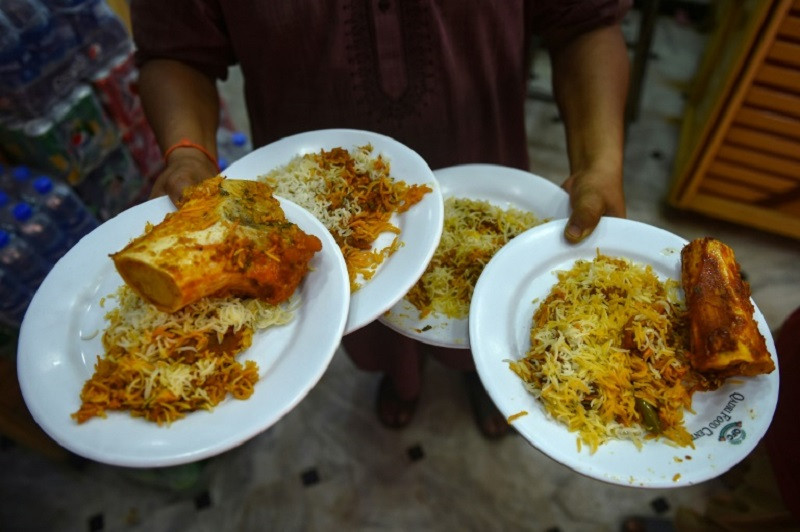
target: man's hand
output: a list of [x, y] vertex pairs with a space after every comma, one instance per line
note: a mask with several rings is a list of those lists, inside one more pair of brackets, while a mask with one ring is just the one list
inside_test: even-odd
[[219, 171], [202, 152], [189, 148], [180, 148], [171, 153], [166, 167], [156, 180], [153, 186], [150, 196], [152, 198], [167, 194], [176, 205], [182, 196], [183, 191], [186, 187], [200, 182], [208, 178], [218, 175]]
[[570, 195], [572, 214], [565, 230], [565, 236], [569, 242], [578, 242], [591, 233], [603, 215], [625, 217], [625, 206], [622, 179], [624, 159], [624, 116], [628, 82], [629, 61], [624, 37], [618, 24], [598, 28], [566, 39], [551, 42], [550, 49], [553, 71], [554, 92], [565, 127], [571, 175], [562, 186]]
[[[219, 99], [215, 80], [187, 64], [167, 59], [151, 59], [141, 65], [139, 76], [139, 92], [148, 121], [162, 150], [167, 152], [167, 166], [157, 179], [151, 192], [151, 197], [167, 195], [176, 203], [181, 199], [182, 192], [187, 186], [219, 174], [214, 160], [216, 156], [216, 138], [219, 116]], [[202, 147], [211, 155], [206, 155], [202, 150], [184, 145], [183, 138]]]
[[569, 193], [572, 212], [565, 229], [565, 236], [570, 242], [577, 243], [591, 233], [604, 215], [624, 218], [626, 214], [625, 201], [621, 177], [611, 172], [594, 171], [590, 172], [580, 172], [573, 174], [563, 183], [562, 187]]

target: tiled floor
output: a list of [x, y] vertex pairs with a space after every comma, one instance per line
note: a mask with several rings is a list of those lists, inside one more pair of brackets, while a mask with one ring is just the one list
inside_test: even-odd
[[[780, 508], [768, 463], [760, 450], [724, 477], [695, 486], [669, 490], [647, 490], [610, 485], [582, 476], [551, 460], [515, 435], [498, 442], [488, 442], [479, 435], [470, 414], [460, 378], [433, 362], [427, 365], [421, 405], [411, 427], [397, 433], [379, 427], [372, 409], [377, 377], [357, 371], [342, 352], [337, 353], [328, 371], [306, 399], [277, 425], [238, 448], [203, 463], [164, 471], [135, 471], [93, 463], [56, 463], [7, 440], [0, 450], [0, 530], [82, 531], [359, 530], [453, 530], [618, 531], [623, 518], [633, 514], [667, 519], [658, 530], [671, 530], [675, 523], [697, 522], [700, 514], [735, 516]], [[691, 27], [666, 16], [660, 19], [638, 121], [631, 126], [626, 162], [629, 217], [659, 226], [688, 238], [712, 233], [732, 244], [753, 288], [753, 296], [774, 330], [793, 308], [800, 306], [800, 246], [797, 242], [668, 209], [664, 205], [683, 106], [681, 91], [690, 80], [706, 38]], [[563, 134], [552, 103], [530, 101], [528, 123], [531, 142], [532, 171], [560, 183], [566, 176]], [[225, 87], [234, 120], [244, 123], [240, 100], [233, 96], [239, 80], [235, 76]]]

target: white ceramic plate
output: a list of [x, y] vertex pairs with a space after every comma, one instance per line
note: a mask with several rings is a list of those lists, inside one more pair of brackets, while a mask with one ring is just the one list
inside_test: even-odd
[[500, 410], [507, 416], [528, 411], [511, 423], [534, 447], [578, 472], [607, 482], [629, 486], [661, 488], [679, 487], [699, 483], [722, 474], [748, 455], [766, 432], [775, 410], [779, 383], [775, 348], [768, 326], [757, 307], [754, 314], [777, 368], [772, 373], [728, 383], [718, 390], [694, 394], [692, 406], [696, 414], [685, 413], [685, 426], [694, 438], [695, 449], [671, 446], [662, 439], [647, 441], [640, 451], [629, 441], [612, 441], [603, 445], [592, 455], [586, 445], [580, 453], [576, 446], [577, 434], [547, 416], [542, 406], [524, 387], [521, 379], [509, 369], [507, 360], [524, 358], [530, 345], [529, 337], [532, 317], [537, 305], [534, 300], [543, 300], [557, 281], [554, 271], [571, 269], [576, 259], [593, 259], [598, 250], [605, 255], [625, 257], [643, 264], [650, 264], [661, 278], [680, 279], [680, 252], [687, 241], [661, 229], [625, 219], [603, 218], [594, 233], [578, 245], [569, 244], [563, 237], [565, 220], [554, 221], [532, 229], [516, 238], [495, 255], [485, 269], [476, 286], [471, 305], [470, 328], [473, 355], [483, 384]]
[[[567, 217], [569, 213], [569, 198], [567, 193], [554, 183], [534, 174], [517, 169], [489, 164], [466, 164], [438, 170], [433, 173], [441, 187], [443, 198], [456, 197], [487, 201], [503, 209], [513, 208], [533, 212], [539, 219], [557, 219]], [[468, 318], [456, 319], [437, 313], [432, 313], [420, 320], [418, 310], [404, 297], [385, 314], [380, 317], [380, 321], [400, 333], [428, 344], [452, 348], [469, 349]]]
[[251, 397], [246, 400], [226, 399], [212, 411], [196, 411], [167, 427], [131, 417], [127, 412], [110, 412], [106, 419], [94, 418], [80, 425], [69, 416], [80, 408], [80, 394], [85, 381], [91, 377], [97, 357], [103, 354], [101, 337], [106, 325], [104, 318], [114, 300], [106, 300], [106, 308], [100, 308], [100, 300], [115, 291], [123, 283], [108, 255], [118, 250], [143, 231], [146, 222], [159, 223], [174, 207], [168, 198], [162, 197], [131, 208], [103, 224], [76, 244], [55, 266], [46, 278], [32, 300], [22, 324], [18, 345], [18, 376], [25, 402], [37, 423], [58, 443], [74, 453], [99, 462], [132, 467], [166, 466], [195, 461], [235, 447], [270, 427], [302, 400], [326, 370], [342, 336], [349, 303], [349, 281], [341, 252], [328, 232], [311, 214], [291, 202], [280, 200], [286, 216], [303, 230], [320, 238], [323, 248], [311, 261], [312, 270], [297, 289], [302, 302], [290, 324], [256, 333], [250, 348], [239, 356], [257, 362], [260, 378]]
[[[381, 264], [374, 276], [351, 295], [350, 310], [344, 334], [352, 332], [373, 321], [400, 300], [422, 274], [433, 254], [440, 239], [443, 223], [443, 202], [440, 188], [426, 162], [414, 151], [389, 137], [366, 131], [342, 129], [333, 129], [303, 133], [287, 137], [256, 150], [231, 165], [224, 173], [228, 178], [253, 179], [289, 162], [293, 157], [336, 147], [351, 149], [371, 143], [375, 155], [381, 154], [389, 161], [392, 178], [411, 184], [427, 184], [432, 190], [421, 201], [406, 212], [392, 217], [393, 223], [401, 229], [400, 239], [401, 247]], [[395, 234], [384, 234], [376, 242], [372, 249], [382, 249], [392, 242]]]

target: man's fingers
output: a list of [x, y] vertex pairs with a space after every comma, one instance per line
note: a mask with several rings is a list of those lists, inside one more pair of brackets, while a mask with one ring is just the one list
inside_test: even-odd
[[592, 192], [585, 192], [574, 195], [572, 199], [572, 212], [565, 229], [565, 236], [569, 242], [577, 243], [590, 234], [594, 229], [605, 212], [606, 208], [605, 202], [599, 194]]
[[165, 182], [165, 191], [169, 196], [173, 203], [177, 205], [182, 196], [183, 190], [187, 187], [193, 184], [193, 180], [188, 176], [184, 174], [180, 174]]
[[185, 188], [202, 181], [206, 178], [216, 176], [216, 171], [208, 164], [210, 164], [205, 158], [198, 160], [184, 157], [173, 162], [172, 161], [157, 179], [154, 184], [151, 191], [150, 197], [153, 198], [165, 195], [169, 196], [173, 203], [177, 205], [181, 198]]

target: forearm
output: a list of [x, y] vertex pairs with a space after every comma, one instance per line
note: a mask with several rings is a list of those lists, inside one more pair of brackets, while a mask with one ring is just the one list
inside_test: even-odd
[[182, 139], [187, 139], [202, 146], [216, 158], [216, 134], [219, 118], [219, 98], [214, 80], [185, 64], [171, 60], [162, 59], [149, 61], [140, 68], [139, 92], [148, 121], [163, 152]]
[[570, 167], [572, 174], [597, 170], [622, 175], [624, 137], [625, 129], [625, 107], [629, 75], [629, 61], [623, 36], [618, 26], [607, 26], [595, 30], [563, 43], [554, 43], [550, 49], [553, 72], [553, 82], [554, 92], [565, 127]]
[[167, 153], [172, 146], [184, 139], [203, 147], [212, 158], [207, 157], [203, 150], [192, 147], [180, 147], [170, 152], [163, 172], [156, 178], [151, 191], [151, 198], [167, 194], [175, 204], [180, 202], [184, 188], [216, 175], [220, 172], [217, 164], [216, 135], [219, 119], [219, 98], [214, 80], [187, 65], [171, 60], [151, 60], [140, 68], [139, 90], [145, 113], [163, 153]]
[[550, 43], [554, 91], [565, 126], [570, 172], [562, 187], [569, 193], [572, 211], [565, 230], [565, 237], [572, 242], [580, 241], [592, 232], [603, 216], [625, 217], [626, 213], [623, 182], [623, 165], [625, 122], [625, 104], [627, 95], [629, 64], [625, 42], [618, 26], [607, 26], [559, 43]]

